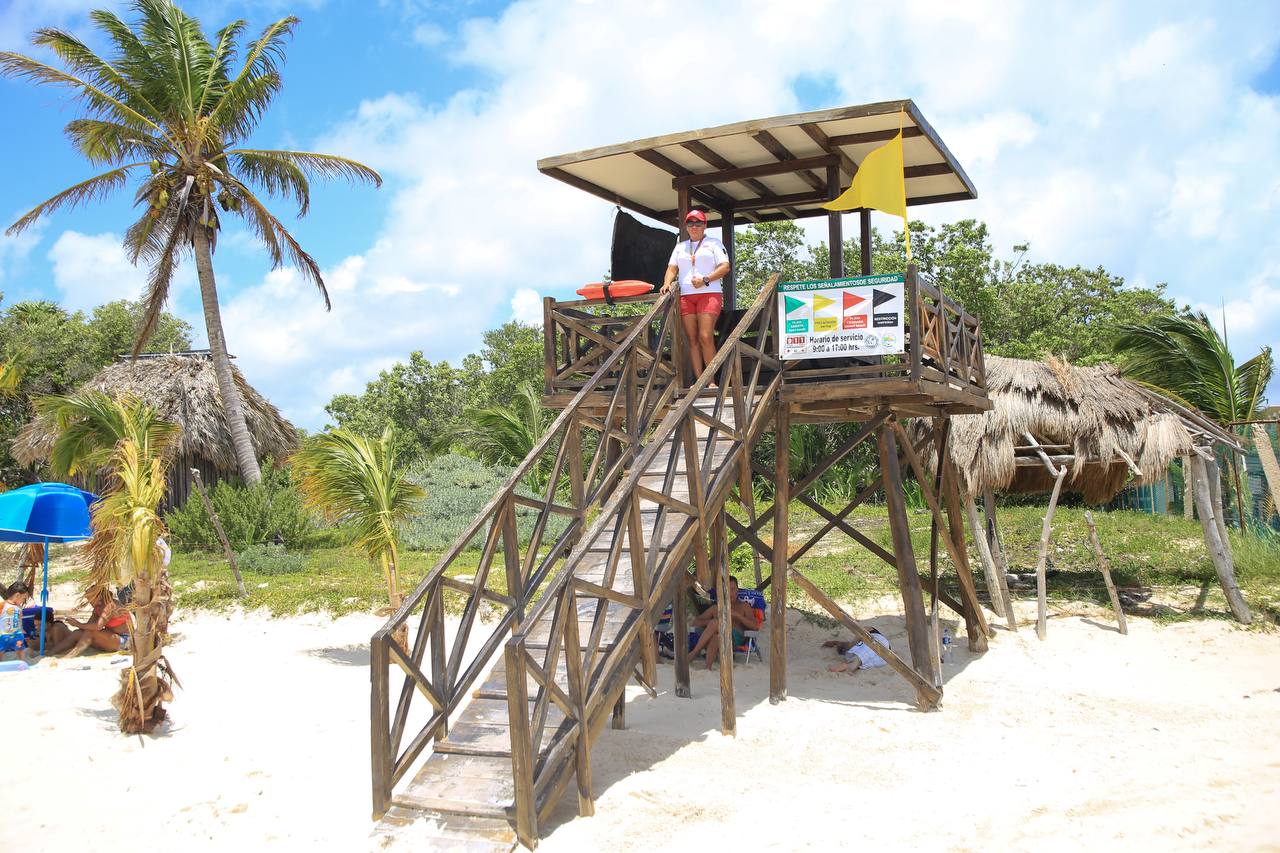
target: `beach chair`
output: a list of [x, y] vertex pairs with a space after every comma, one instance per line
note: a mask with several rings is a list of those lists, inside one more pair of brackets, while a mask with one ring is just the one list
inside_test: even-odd
[[763, 661], [760, 640], [765, 631], [767, 616], [767, 607], [763, 593], [759, 590], [739, 588], [739, 600], [748, 600], [756, 615], [757, 621], [760, 627], [754, 630], [743, 631], [744, 643], [734, 648], [735, 655], [744, 654], [744, 664], [749, 664], [751, 655], [754, 651], [758, 661]]

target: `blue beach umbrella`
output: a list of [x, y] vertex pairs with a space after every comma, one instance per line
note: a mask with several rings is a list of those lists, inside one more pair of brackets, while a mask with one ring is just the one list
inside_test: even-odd
[[90, 507], [101, 498], [96, 495], [63, 483], [37, 483], [0, 494], [0, 542], [44, 543], [44, 559], [41, 601], [41, 622], [40, 655], [44, 654], [45, 621], [48, 595], [48, 547], [50, 543], [78, 541], [91, 538]]

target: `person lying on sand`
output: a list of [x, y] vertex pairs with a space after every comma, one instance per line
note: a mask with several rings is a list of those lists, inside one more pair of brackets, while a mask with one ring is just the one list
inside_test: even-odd
[[[829, 640], [823, 643], [823, 648], [833, 648], [843, 660], [828, 667], [830, 672], [847, 672], [851, 674], [862, 668], [873, 668], [885, 666], [886, 662], [871, 648], [864, 641], [852, 642]], [[876, 642], [887, 649], [891, 648], [889, 640], [874, 627], [868, 630]]]
[[[692, 621], [691, 628], [703, 630], [689, 656], [694, 658], [705, 649], [708, 670], [713, 668], [719, 652], [719, 645], [716, 639], [719, 633], [719, 624], [717, 616], [717, 606], [714, 602]], [[738, 598], [738, 582], [735, 576], [729, 576], [729, 595], [731, 600], [732, 640], [734, 647], [741, 645], [745, 640], [745, 636], [742, 632], [746, 630], [758, 630], [760, 626], [754, 611], [749, 603]]]
[[69, 632], [53, 645], [46, 645], [48, 655], [66, 654], [67, 658], [77, 656], [91, 646], [97, 650], [110, 652], [123, 651], [129, 649], [128, 614], [116, 602], [110, 592], [104, 588], [92, 605], [92, 614], [88, 623], [66, 616], [66, 621], [79, 630]]

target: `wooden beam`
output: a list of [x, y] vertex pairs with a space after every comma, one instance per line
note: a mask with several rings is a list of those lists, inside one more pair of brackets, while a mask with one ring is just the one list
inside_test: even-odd
[[556, 168], [545, 173], [570, 185], [618, 205], [639, 212], [656, 220], [674, 224], [664, 218], [661, 212], [627, 199], [622, 196], [563, 170]]
[[[897, 128], [890, 129], [830, 136], [829, 143], [834, 146], [839, 147], [850, 145], [858, 145], [879, 142], [886, 142], [893, 139], [899, 132]], [[924, 136], [923, 131], [918, 127], [902, 127], [901, 131], [904, 140], [917, 137]]]
[[[635, 152], [636, 156], [652, 165], [666, 172], [673, 177], [680, 177], [690, 175], [694, 172], [656, 151], [646, 149]], [[717, 208], [725, 206], [736, 206], [739, 202], [726, 193], [715, 187], [708, 186], [700, 188], [701, 192], [715, 201]]]
[[[831, 211], [828, 216], [829, 273], [831, 278], [843, 278], [845, 273], [843, 249], [843, 231], [841, 214], [837, 211]], [[839, 169], [833, 165], [826, 168], [826, 200], [834, 200], [840, 193]]]
[[735, 602], [731, 600], [728, 581], [729, 573], [727, 543], [724, 518], [726, 509], [722, 504], [711, 524], [712, 558], [716, 565], [716, 587], [717, 591], [716, 616], [719, 628], [718, 636], [719, 680], [721, 707], [721, 733], [727, 736], [736, 736], [736, 713], [733, 676], [733, 644], [732, 640], [733, 626], [732, 607]]
[[839, 159], [841, 171], [851, 179], [857, 173], [857, 166], [851, 158], [836, 146], [832, 145], [830, 139], [817, 123], [805, 123], [800, 128], [826, 153], [835, 155]]
[[917, 673], [931, 685], [938, 683], [940, 678], [939, 663], [930, 652], [927, 621], [923, 605], [922, 592], [912, 544], [894, 433], [890, 426], [884, 424], [879, 431], [880, 466], [884, 478], [886, 503], [893, 541], [912, 662]]
[[[751, 135], [754, 140], [779, 161], [792, 161], [796, 159], [794, 154], [789, 150], [767, 130], [763, 130]], [[810, 170], [802, 170], [797, 173], [799, 177], [817, 191], [826, 191], [826, 183]], [[838, 157], [837, 162], [833, 167], [838, 167]]]
[[[723, 165], [717, 171], [673, 178], [672, 188], [688, 187], [742, 180], [793, 173], [809, 169], [822, 168], [832, 165], [838, 165], [839, 159], [833, 155], [820, 155], [746, 167], [733, 167], [731, 163], [719, 158]], [[686, 146], [693, 150], [695, 145], [710, 151], [700, 143], [687, 143]]]
[[786, 622], [786, 606], [789, 567], [787, 559], [789, 530], [790, 476], [790, 418], [788, 406], [781, 404], [777, 406], [775, 422], [775, 443], [773, 533], [770, 618], [770, 704], [776, 704], [787, 699], [786, 666], [787, 627]]

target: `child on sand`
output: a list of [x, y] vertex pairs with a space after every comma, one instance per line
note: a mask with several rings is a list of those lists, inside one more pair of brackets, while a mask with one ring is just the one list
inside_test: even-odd
[[[832, 672], [847, 672], [851, 674], [862, 668], [875, 668], [885, 666], [886, 662], [871, 648], [863, 640], [856, 643], [835, 640], [829, 640], [823, 643], [823, 648], [833, 648], [843, 659], [827, 668]], [[887, 649], [891, 648], [889, 640], [874, 627], [868, 630], [875, 642]]]
[[20, 659], [25, 657], [26, 643], [22, 625], [22, 608], [31, 592], [25, 583], [18, 582], [13, 584], [4, 591], [4, 600], [0, 607], [0, 659], [6, 658], [9, 653], [13, 653]]

